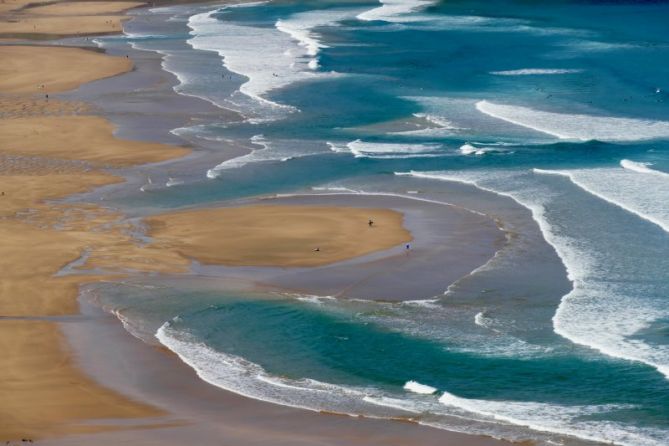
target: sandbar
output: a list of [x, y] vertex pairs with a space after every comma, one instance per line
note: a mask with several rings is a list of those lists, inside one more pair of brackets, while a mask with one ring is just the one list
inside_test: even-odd
[[255, 205], [231, 208], [203, 209], [156, 215], [144, 219], [149, 227], [149, 234], [157, 243], [174, 249], [182, 255], [204, 264], [216, 264], [232, 266], [266, 266], [297, 267], [320, 266], [390, 248], [411, 241], [411, 235], [402, 225], [402, 214], [391, 209], [340, 207]]

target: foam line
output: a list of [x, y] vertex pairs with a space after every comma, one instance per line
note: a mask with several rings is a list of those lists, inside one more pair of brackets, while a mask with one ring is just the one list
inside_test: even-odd
[[277, 21], [274, 28], [242, 25], [218, 20], [214, 14], [220, 10], [216, 10], [190, 16], [188, 23], [192, 37], [187, 41], [194, 49], [217, 52], [227, 70], [244, 76], [249, 79], [241, 85], [239, 91], [265, 107], [295, 111], [294, 107], [267, 99], [268, 92], [285, 87], [297, 82], [318, 79], [340, 75], [337, 73], [328, 73], [318, 72], [312, 56], [326, 46], [311, 32], [312, 28], [336, 23], [345, 14], [340, 11], [319, 15], [307, 13], [297, 14], [295, 17]]
[[626, 164], [625, 169], [605, 168], [564, 170], [532, 169], [536, 174], [557, 175], [568, 178], [571, 182], [585, 191], [599, 198], [658, 226], [669, 233], [669, 212], [665, 204], [666, 197], [669, 197], [669, 175], [662, 172], [652, 170], [641, 164], [635, 163], [634, 165]]
[[[629, 287], [622, 286], [620, 280], [608, 276], [606, 272], [614, 267], [609, 262], [616, 262], [603, 253], [589, 251], [598, 247], [581, 243], [573, 234], [563, 234], [552, 226], [546, 216], [546, 206], [550, 201], [550, 191], [540, 191], [527, 184], [518, 183], [520, 174], [507, 172], [496, 178], [489, 175], [464, 172], [413, 172], [397, 173], [421, 178], [469, 184], [480, 189], [510, 198], [529, 210], [540, 229], [545, 240], [553, 247], [565, 266], [568, 278], [572, 283], [572, 290], [562, 298], [553, 318], [554, 331], [571, 342], [597, 350], [608, 356], [644, 363], [656, 369], [669, 380], [669, 347], [662, 345], [650, 345], [641, 340], [630, 337], [647, 327], [650, 322], [669, 316], [665, 307], [639, 301], [632, 307], [629, 303], [634, 300]], [[559, 175], [572, 179], [575, 172], [535, 170], [534, 173]], [[591, 172], [592, 178], [602, 178], [602, 172]]]
[[563, 139], [586, 141], [592, 140], [611, 141], [626, 141], [645, 140], [669, 137], [669, 121], [657, 121], [631, 118], [609, 117], [579, 114], [556, 113], [536, 110], [527, 107], [497, 104], [484, 100], [476, 103], [476, 110], [489, 116], [520, 126]]
[[432, 0], [378, 0], [382, 5], [357, 15], [357, 19], [365, 21], [381, 21], [394, 22], [411, 21], [411, 18], [405, 17], [413, 12], [419, 11], [434, 3]]
[[350, 153], [359, 158], [383, 158], [388, 159], [443, 156], [445, 154], [438, 152], [441, 147], [439, 144], [419, 144], [415, 143], [411, 144], [397, 143], [380, 143], [368, 142], [358, 139], [343, 146], [328, 142], [331, 151], [338, 153]]
[[553, 69], [531, 68], [526, 68], [524, 69], [508, 70], [498, 71], [494, 71], [489, 74], [504, 76], [516, 76], [539, 75], [545, 75], [568, 74], [580, 73], [584, 70], [578, 69]]
[[416, 381], [411, 380], [406, 382], [403, 388], [408, 391], [419, 394], [427, 395], [431, 395], [437, 392], [438, 389], [431, 386], [426, 385], [419, 383]]
[[657, 175], [669, 179], [669, 173], [650, 168], [653, 165], [650, 163], [644, 163], [632, 161], [627, 159], [624, 159], [620, 161], [621, 168], [622, 167], [639, 173]]
[[629, 405], [591, 405], [569, 406], [532, 402], [496, 401], [464, 398], [445, 392], [438, 401], [447, 406], [463, 409], [480, 416], [511, 424], [528, 427], [537, 431], [572, 436], [591, 441], [634, 446], [645, 445], [661, 446], [661, 432], [651, 436], [639, 429], [626, 425], [614, 423], [595, 423], [578, 420], [584, 416], [590, 416], [633, 407]]

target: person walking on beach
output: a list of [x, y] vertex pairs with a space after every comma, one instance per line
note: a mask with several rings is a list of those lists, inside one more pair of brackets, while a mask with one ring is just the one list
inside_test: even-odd
[[369, 219], [368, 224], [369, 227], [373, 227], [374, 223], [375, 222], [371, 219]]

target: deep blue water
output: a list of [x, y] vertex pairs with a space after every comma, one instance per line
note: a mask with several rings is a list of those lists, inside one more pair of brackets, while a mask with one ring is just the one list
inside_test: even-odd
[[[521, 235], [518, 247], [505, 250], [497, 260], [433, 301], [418, 303], [343, 302], [312, 297], [249, 298], [230, 293], [173, 291], [172, 302], [188, 296], [187, 306], [136, 296], [135, 317], [161, 310], [159, 338], [216, 385], [256, 398], [313, 409], [415, 418], [427, 424], [500, 436], [572, 443], [588, 440], [626, 445], [669, 444], [669, 31], [669, 4], [664, 2], [524, 1], [432, 1], [389, 0], [384, 4], [371, 1], [279, 1], [224, 8], [188, 6], [153, 11], [171, 21], [141, 15], [128, 26], [135, 37], [105, 41], [108, 46], [131, 44], [166, 55], [164, 67], [179, 75], [178, 93], [197, 96], [242, 114], [243, 122], [212, 122], [174, 131], [189, 141], [221, 148], [220, 162], [194, 177], [175, 174], [185, 185], [125, 195], [120, 205], [131, 208], [147, 206], [170, 208], [262, 195], [339, 188], [400, 194], [417, 189], [427, 198], [442, 198], [497, 215], [511, 227], [530, 227], [542, 234], [541, 242]], [[563, 287], [539, 274], [556, 254], [563, 265], [555, 274], [568, 276], [573, 290], [565, 295]], [[252, 150], [248, 155], [226, 161], [225, 140], [241, 141]], [[437, 389], [430, 396], [402, 389], [411, 380]]]

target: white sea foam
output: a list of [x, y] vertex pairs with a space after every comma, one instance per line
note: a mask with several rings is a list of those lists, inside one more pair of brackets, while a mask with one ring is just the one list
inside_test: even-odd
[[320, 68], [320, 64], [318, 59], [314, 58], [315, 59], [311, 59], [308, 63], [308, 67], [313, 70], [316, 70]]
[[406, 382], [403, 388], [407, 391], [419, 394], [430, 395], [435, 393], [439, 390], [431, 386], [425, 385], [412, 380]]
[[304, 295], [301, 294], [293, 295], [289, 295], [300, 301], [318, 305], [322, 305], [326, 301], [334, 301], [338, 300], [335, 297], [331, 296]]
[[434, 3], [434, 0], [379, 0], [382, 5], [357, 15], [357, 18], [364, 21], [378, 21], [395, 22], [412, 21], [416, 19], [411, 17], [411, 13], [419, 11]]
[[493, 327], [494, 321], [490, 318], [486, 316], [485, 312], [480, 312], [475, 315], [474, 320], [475, 324], [477, 325], [497, 332], [499, 330], [497, 330]]
[[323, 42], [322, 37], [313, 29], [323, 26], [336, 24], [338, 22], [355, 16], [356, 11], [349, 9], [340, 10], [336, 9], [311, 11], [295, 14], [285, 19], [278, 20], [275, 25], [278, 30], [291, 36], [301, 47], [305, 48], [306, 55], [309, 59], [306, 65], [312, 70], [316, 70], [320, 68], [318, 56], [321, 49], [330, 47]]
[[606, 42], [590, 40], [573, 40], [575, 41], [568, 42], [564, 44], [568, 49], [586, 52], [598, 52], [619, 50], [632, 49], [638, 48], [638, 46], [632, 43], [610, 42]]
[[489, 74], [504, 76], [515, 76], [538, 75], [570, 74], [579, 73], [584, 70], [579, 69], [557, 69], [535, 68], [526, 68], [522, 69], [508, 70], [498, 71], [494, 71]]
[[418, 144], [388, 143], [382, 143], [366, 142], [359, 139], [348, 143], [344, 146], [328, 143], [331, 151], [338, 153], [351, 153], [356, 157], [379, 158], [393, 159], [398, 158], [429, 157], [442, 156], [444, 155], [437, 152], [442, 147], [438, 144]]
[[434, 114], [420, 113], [416, 113], [412, 115], [417, 118], [425, 120], [429, 125], [429, 127], [414, 129], [416, 130], [407, 130], [388, 132], [388, 134], [399, 135], [432, 137], [445, 136], [451, 135], [459, 130], [463, 130], [463, 129], [455, 125], [449, 120], [443, 117]]
[[345, 187], [341, 186], [315, 186], [311, 188], [311, 190], [319, 192], [329, 192], [340, 193], [342, 192], [354, 194], [359, 193], [359, 191]]
[[448, 30], [470, 30], [479, 32], [521, 33], [536, 35], [557, 35], [577, 37], [587, 37], [592, 35], [590, 32], [576, 29], [553, 27], [547, 27], [542, 23], [535, 25], [530, 21], [525, 19], [502, 17], [492, 17], [469, 15], [458, 15], [432, 14], [424, 10], [437, 2], [433, 0], [378, 0], [382, 5], [359, 14], [357, 18], [364, 21], [379, 21], [388, 22], [387, 26], [371, 28], [372, 30], [389, 31], [413, 29], [443, 31]]
[[666, 205], [666, 200], [669, 195], [669, 175], [649, 168], [644, 164], [623, 160], [621, 164], [623, 169], [611, 168], [603, 168], [560, 170], [554, 170], [534, 169], [534, 173], [558, 175], [566, 177], [573, 183], [589, 193], [619, 207], [661, 227], [664, 231], [669, 232], [669, 209]]
[[[385, 393], [373, 388], [357, 387], [332, 384], [307, 378], [293, 379], [270, 374], [259, 365], [237, 356], [214, 350], [201, 342], [196, 341], [184, 331], [173, 328], [173, 324], [181, 323], [177, 318], [164, 324], [156, 333], [156, 338], [196, 371], [199, 377], [212, 385], [252, 398], [284, 405], [317, 411], [330, 411], [355, 415], [360, 414], [373, 417], [395, 417], [410, 414], [426, 414], [430, 420], [438, 420], [442, 416], [466, 419], [483, 423], [483, 432], [489, 433], [498, 431], [496, 426], [500, 425], [506, 433], [505, 423], [522, 426], [546, 432], [553, 432], [591, 439], [613, 441], [617, 444], [641, 446], [660, 444], [647, 432], [605, 421], [582, 421], [580, 417], [605, 413], [627, 406], [564, 406], [542, 403], [475, 400], [460, 398], [446, 392], [438, 399], [432, 395], [438, 390], [433, 387], [410, 381], [405, 384], [406, 395], [402, 396], [392, 393]], [[359, 305], [380, 305], [376, 302], [361, 301]], [[384, 308], [393, 309], [393, 303], [384, 303]], [[656, 438], [663, 438], [661, 431]]]
[[410, 300], [400, 301], [401, 305], [428, 308], [443, 308], [439, 304], [440, 300], [438, 297], [433, 299], [426, 299]]
[[659, 121], [629, 118], [595, 116], [591, 115], [558, 113], [535, 110], [527, 107], [497, 104], [487, 101], [478, 101], [476, 105], [477, 110], [489, 116], [559, 138], [585, 141], [590, 140], [615, 141], [628, 141], [643, 140], [669, 137], [669, 121]]
[[261, 148], [254, 150], [247, 154], [227, 160], [208, 170], [205, 176], [210, 179], [216, 179], [225, 171], [242, 167], [252, 163], [265, 162], [284, 162], [292, 160], [296, 158], [312, 155], [318, 153], [307, 150], [302, 150], [291, 147], [278, 147], [274, 144], [270, 143], [263, 135], [255, 135], [249, 140], [255, 145], [261, 146]]
[[418, 118], [422, 118], [425, 119], [439, 128], [455, 130], [460, 128], [456, 126], [449, 120], [443, 117], [437, 115], [425, 113], [415, 113], [414, 116]]
[[180, 359], [194, 369], [199, 377], [210, 384], [247, 397], [283, 405], [315, 411], [328, 410], [343, 413], [364, 413], [368, 411], [363, 397], [376, 394], [374, 390], [336, 385], [306, 378], [302, 379], [290, 379], [270, 374], [259, 365], [238, 356], [214, 350], [205, 344], [191, 339], [189, 335], [172, 328], [172, 322], [166, 322], [157, 330], [155, 337], [165, 346], [178, 355]]
[[491, 146], [493, 147], [485, 146], [476, 146], [471, 143], [464, 143], [458, 150], [464, 155], [472, 155], [481, 156], [490, 153], [506, 153], [508, 154], [513, 152], [502, 149], [498, 146]]
[[166, 183], [165, 186], [168, 187], [173, 187], [177, 186], [182, 185], [185, 183], [183, 182], [185, 181], [170, 177]]
[[521, 426], [525, 426], [537, 431], [573, 436], [583, 439], [600, 442], [609, 442], [620, 445], [651, 446], [660, 446], [663, 442], [662, 437], [666, 432], [645, 431], [632, 426], [618, 423], [589, 420], [585, 417], [602, 414], [632, 407], [628, 405], [585, 405], [571, 406], [534, 402], [495, 401], [461, 398], [445, 391], [439, 400], [444, 405], [461, 409], [486, 418]]
[[333, 17], [325, 13], [320, 21], [313, 15], [302, 14], [311, 20], [305, 23], [299, 19], [287, 19], [277, 22], [277, 28], [255, 27], [220, 21], [212, 16], [216, 10], [191, 16], [188, 22], [193, 37], [187, 41], [194, 49], [217, 52], [221, 56], [223, 65], [230, 71], [249, 78], [240, 88], [240, 92], [257, 101], [260, 105], [294, 111], [293, 107], [277, 103], [266, 98], [267, 93], [300, 81], [311, 80], [336, 75], [336, 73], [325, 73], [317, 72], [309, 65], [318, 49], [324, 47], [310, 31], [311, 27], [329, 24], [339, 16]]
[[[409, 414], [431, 413], [437, 415], [463, 417], [458, 412], [454, 412], [439, 403], [435, 397], [429, 397], [437, 390], [418, 383], [407, 382], [407, 397], [400, 397], [381, 392], [377, 389], [338, 385], [306, 378], [292, 379], [270, 374], [262, 366], [237, 356], [214, 350], [203, 343], [196, 341], [184, 332], [173, 328], [172, 323], [181, 323], [177, 318], [160, 326], [155, 335], [160, 342], [176, 354], [184, 362], [194, 369], [199, 377], [210, 384], [247, 397], [283, 405], [315, 411], [327, 411], [355, 415], [362, 414], [369, 417], [387, 417], [392, 418]], [[495, 426], [488, 426], [487, 432], [494, 431]]]
[[384, 396], [376, 397], [364, 396], [364, 401], [378, 406], [387, 407], [416, 414], [419, 414], [423, 412], [428, 411], [430, 407], [411, 400], [388, 397]]
[[431, 14], [424, 12], [428, 7], [438, 2], [434, 0], [378, 0], [382, 5], [359, 14], [357, 18], [363, 21], [381, 21], [391, 23], [385, 27], [371, 28], [379, 30], [401, 30], [408, 29], [435, 30], [439, 31], [461, 29], [474, 29], [478, 31], [519, 32], [538, 34], [573, 34], [575, 30], [551, 29], [529, 26], [530, 22], [521, 19], [464, 15]]
[[627, 159], [620, 160], [621, 167], [640, 173], [656, 175], [669, 179], [669, 173], [650, 168], [652, 165], [652, 163], [645, 163], [632, 161]]
[[124, 32], [123, 36], [111, 36], [105, 39], [111, 40], [112, 39], [120, 39], [125, 40], [132, 44], [132, 43], [141, 41], [146, 40], [152, 40], [164, 38], [169, 38], [165, 35], [153, 34], [140, 34], [128, 32]]
[[460, 152], [464, 155], [469, 155], [473, 154], [480, 155], [484, 154], [486, 152], [480, 151], [479, 150], [479, 149], [475, 147], [470, 144], [466, 143], [459, 148]]
[[[640, 291], [638, 272], [631, 277], [629, 287], [620, 276], [631, 270], [633, 266], [621, 267], [620, 253], [607, 253], [609, 243], [597, 243], [580, 237], [577, 229], [573, 232], [561, 226], [557, 228], [551, 224], [546, 214], [555, 194], [550, 190], [542, 189], [541, 185], [532, 183], [527, 175], [514, 172], [500, 172], [494, 175], [469, 172], [409, 172], [404, 174], [422, 178], [463, 183], [510, 198], [530, 210], [545, 239], [556, 251], [566, 268], [569, 279], [572, 283], [572, 291], [563, 297], [553, 318], [554, 329], [556, 333], [575, 343], [595, 349], [609, 356], [644, 363], [655, 368], [669, 379], [669, 345], [651, 345], [634, 336], [654, 321], [669, 317], [669, 312], [663, 302], [653, 300]], [[641, 215], [638, 198], [647, 196], [652, 189], [647, 182], [649, 178], [655, 180], [657, 176], [632, 172], [626, 173], [637, 177], [612, 180], [611, 174], [618, 175], [625, 174], [625, 169], [592, 169], [588, 172], [560, 171], [550, 171], [534, 169], [535, 173], [565, 176], [588, 192], [614, 204], [623, 203], [631, 210], [633, 205]], [[645, 218], [649, 220], [649, 208], [653, 207], [652, 218], [658, 219], [658, 211], [664, 202], [657, 197], [667, 197], [666, 184], [652, 183], [660, 187], [659, 194], [644, 207]], [[632, 192], [626, 186], [640, 187], [636, 192]], [[666, 218], [666, 209], [661, 218]], [[614, 269], [618, 274], [611, 276]]]
[[[253, 151], [247, 154], [227, 160], [208, 170], [206, 176], [210, 179], [218, 178], [222, 171], [241, 167], [249, 163], [258, 161], [272, 159], [265, 156], [271, 149], [269, 144], [265, 139], [263, 135], [255, 135], [250, 139], [253, 144], [260, 145], [262, 148]], [[278, 158], [274, 157], [275, 161]]]

